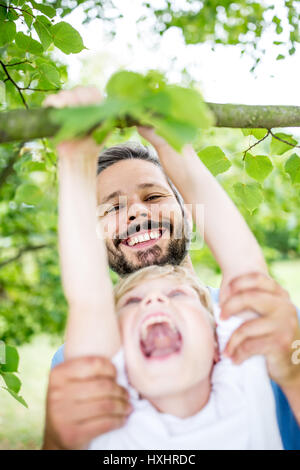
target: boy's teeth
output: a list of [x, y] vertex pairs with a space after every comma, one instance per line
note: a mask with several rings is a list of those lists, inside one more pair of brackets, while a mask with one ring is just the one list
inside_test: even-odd
[[140, 235], [136, 237], [131, 238], [128, 242], [128, 245], [131, 246], [136, 245], [134, 244], [141, 243], [147, 241], [148, 241], [151, 239], [158, 239], [160, 236], [160, 232], [158, 231], [155, 232], [151, 231], [150, 233], [146, 233], [142, 235]]

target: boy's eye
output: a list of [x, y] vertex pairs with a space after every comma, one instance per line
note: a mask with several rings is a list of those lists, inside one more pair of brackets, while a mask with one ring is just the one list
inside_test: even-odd
[[139, 303], [141, 300], [141, 298], [137, 297], [131, 297], [125, 302], [124, 306], [134, 303]]
[[185, 293], [181, 290], [177, 289], [172, 291], [167, 295], [170, 297], [174, 297], [180, 295], [185, 295]]

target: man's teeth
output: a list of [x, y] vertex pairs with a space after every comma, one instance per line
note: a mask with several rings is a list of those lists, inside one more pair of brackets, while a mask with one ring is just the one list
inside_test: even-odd
[[160, 236], [160, 232], [158, 231], [151, 231], [149, 234], [147, 231], [147, 233], [134, 237], [133, 236], [130, 240], [129, 238], [128, 244], [129, 246], [133, 246], [139, 243], [143, 242], [148, 241], [151, 239], [158, 239]]
[[164, 323], [168, 323], [170, 327], [173, 331], [177, 331], [175, 325], [170, 317], [163, 315], [155, 315], [148, 318], [148, 319], [144, 321], [141, 327], [141, 338], [144, 342], [147, 336], [147, 330], [150, 325], [155, 324]]

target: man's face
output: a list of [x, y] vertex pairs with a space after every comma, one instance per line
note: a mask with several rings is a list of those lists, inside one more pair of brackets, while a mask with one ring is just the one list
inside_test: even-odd
[[98, 213], [106, 243], [110, 267], [120, 275], [127, 274], [149, 265], [180, 264], [186, 255], [189, 236], [189, 226], [187, 220], [183, 216], [181, 208], [160, 167], [152, 163], [138, 159], [127, 159], [114, 164], [107, 168], [97, 176]]

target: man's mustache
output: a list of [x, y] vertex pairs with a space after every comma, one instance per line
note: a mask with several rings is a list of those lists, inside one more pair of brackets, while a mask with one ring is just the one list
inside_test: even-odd
[[137, 234], [142, 231], [145, 230], [163, 229], [164, 228], [168, 230], [169, 230], [171, 236], [173, 232], [173, 225], [170, 221], [164, 220], [160, 221], [146, 220], [142, 223], [133, 223], [126, 229], [128, 230], [124, 232], [119, 236], [115, 236], [113, 242], [116, 248], [118, 248], [119, 244], [130, 236]]

